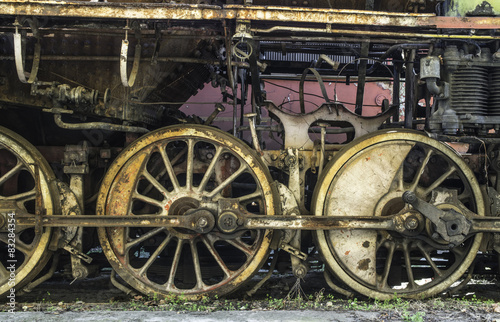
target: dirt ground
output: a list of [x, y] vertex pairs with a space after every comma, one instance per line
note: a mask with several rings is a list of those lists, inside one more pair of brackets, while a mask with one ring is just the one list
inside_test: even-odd
[[206, 321], [500, 321], [500, 283], [493, 279], [472, 282], [457, 293], [420, 301], [397, 298], [389, 301], [375, 301], [358, 297], [347, 298], [332, 291], [326, 284], [321, 272], [310, 272], [298, 290], [295, 277], [289, 275], [273, 276], [252, 298], [246, 295], [247, 286], [237, 293], [223, 298], [203, 298], [198, 301], [189, 301], [182, 297], [148, 297], [137, 295], [127, 295], [111, 285], [108, 275], [71, 283], [61, 277], [56, 277], [41, 285], [30, 293], [16, 296], [17, 305], [14, 313], [9, 313], [7, 304], [3, 301], [3, 310], [0, 314], [0, 321], [81, 321], [85, 320], [114, 321], [183, 321], [187, 320]]

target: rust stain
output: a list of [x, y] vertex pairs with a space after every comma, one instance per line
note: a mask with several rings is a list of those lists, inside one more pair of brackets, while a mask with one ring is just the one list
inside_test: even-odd
[[346, 251], [345, 254], [347, 257], [349, 255], [350, 251]]
[[357, 268], [364, 271], [368, 270], [369, 266], [369, 264], [371, 261], [372, 260], [368, 258], [366, 259], [361, 260], [358, 262], [358, 266]]
[[372, 158], [368, 157], [364, 160], [368, 161]]
[[173, 202], [173, 200], [167, 200], [169, 201], [165, 204], [164, 208], [166, 212], [167, 210], [167, 214]]

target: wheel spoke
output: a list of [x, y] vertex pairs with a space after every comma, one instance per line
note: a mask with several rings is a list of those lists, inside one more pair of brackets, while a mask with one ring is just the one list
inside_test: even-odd
[[246, 165], [241, 165], [239, 169], [220, 184], [218, 187], [208, 194], [208, 198], [212, 198], [220, 192], [236, 179], [236, 178], [246, 170], [248, 169]]
[[454, 166], [451, 166], [450, 169], [433, 182], [430, 186], [426, 188], [423, 194], [425, 196], [426, 196], [439, 186], [442, 183], [453, 173], [457, 170], [456, 169]]
[[435, 277], [441, 277], [442, 275], [441, 271], [434, 262], [427, 251], [424, 248], [421, 244], [422, 243], [418, 243], [417, 246], [421, 252], [428, 263], [431, 267], [435, 274]]
[[390, 245], [388, 249], [389, 253], [387, 255], [383, 273], [382, 276], [381, 282], [380, 284], [381, 288], [388, 288], [388, 286], [387, 282], [390, 271], [392, 264], [393, 257], [395, 249], [395, 245], [394, 242], [388, 242]]
[[230, 276], [230, 271], [224, 262], [222, 258], [216, 250], [211, 241], [206, 236], [202, 236], [202, 240], [210, 252], [224, 273], [226, 277], [226, 278]]
[[194, 140], [192, 139], [188, 139], [188, 153], [187, 157], [186, 174], [186, 186], [187, 190], [192, 190], [193, 182], [194, 161]]
[[33, 246], [31, 245], [26, 244], [23, 242], [17, 237], [16, 238], [16, 249], [20, 251], [27, 256], [33, 252]]
[[220, 156], [224, 149], [222, 146], [218, 146], [216, 150], [216, 152], [201, 182], [198, 188], [199, 193], [203, 192], [214, 170], [215, 166], [218, 162], [218, 160]]
[[404, 176], [403, 178], [404, 172], [404, 163], [402, 163], [397, 172], [394, 180], [396, 183], [396, 191], [404, 191]]
[[34, 188], [33, 190], [17, 194], [6, 197], [0, 196], [0, 200], [12, 200], [20, 202], [25, 202], [30, 200], [34, 200], [36, 197], [36, 191]]
[[169, 277], [167, 283], [166, 282], [167, 289], [169, 289], [173, 288], [174, 284], [174, 280], [180, 261], [182, 251], [182, 247], [184, 242], [180, 239], [178, 239], [177, 245], [174, 256], [171, 266]]
[[408, 243], [404, 242], [403, 245], [403, 250], [405, 262], [406, 271], [410, 289], [415, 289], [416, 287], [411, 264], [410, 251], [408, 247]]
[[166, 152], [164, 148], [160, 148], [159, 150], [161, 155], [170, 180], [173, 186], [173, 188], [175, 192], [179, 192], [180, 188], [177, 177], [176, 176], [171, 163]]
[[256, 191], [250, 194], [239, 197], [238, 198], [239, 202], [241, 203], [249, 201], [256, 199], [261, 198], [263, 193], [259, 190]]
[[429, 148], [424, 159], [416, 173], [416, 174], [410, 186], [409, 190], [411, 191], [415, 191], [416, 188], [425, 169], [425, 168], [429, 161], [433, 153], [433, 150]]
[[14, 167], [6, 173], [1, 177], [0, 178], [0, 185], [2, 185], [8, 180], [11, 178], [24, 167], [23, 163], [21, 163], [18, 159], [18, 162], [15, 167]]
[[[145, 169], [144, 169], [142, 175], [143, 173], [144, 178], [148, 180], [151, 184], [153, 186], [161, 193], [162, 193], [165, 198], [168, 198], [168, 192], [163, 185], [162, 185]], [[144, 192], [144, 194], [145, 194], [149, 193], [150, 189], [146, 189]]]
[[159, 255], [165, 248], [170, 241], [172, 237], [171, 235], [168, 235], [162, 242], [155, 251], [150, 257], [144, 265], [139, 271], [139, 275], [144, 275], [157, 258]]
[[130, 242], [125, 244], [125, 251], [127, 251], [132, 247], [146, 240], [163, 231], [167, 229], [164, 227], [158, 227], [137, 238]]
[[10, 272], [5, 268], [3, 264], [0, 263], [0, 280], [2, 280], [6, 279], [10, 276]]
[[197, 289], [201, 289], [203, 288], [205, 284], [203, 282], [202, 277], [201, 266], [197, 248], [195, 240], [190, 240], [190, 245], [192, 256], [195, 271], [196, 281], [196, 287]]
[[459, 258], [463, 256], [464, 256], [465, 252], [467, 251], [460, 247], [454, 247], [450, 249], [452, 250], [451, 251]]
[[245, 253], [246, 256], [249, 257], [253, 255], [253, 251], [249, 248], [247, 244], [243, 243], [239, 238], [230, 240], [232, 239], [225, 240], [226, 242], [240, 250]]
[[132, 197], [132, 199], [134, 199], [139, 200], [152, 205], [156, 206], [160, 208], [163, 208], [163, 203], [157, 200], [143, 195], [136, 192], [135, 192]]

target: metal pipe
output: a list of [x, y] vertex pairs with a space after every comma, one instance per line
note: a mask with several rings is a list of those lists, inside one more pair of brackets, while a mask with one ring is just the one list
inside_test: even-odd
[[345, 296], [348, 298], [352, 298], [354, 295], [355, 294], [351, 292], [340, 287], [333, 283], [333, 281], [330, 276], [327, 268], [325, 268], [324, 271], [324, 276], [325, 280], [330, 287], [331, 288], [336, 292]]
[[62, 120], [61, 114], [55, 114], [54, 119], [55, 123], [60, 127], [65, 129], [76, 130], [87, 130], [94, 129], [114, 131], [122, 132], [143, 133], [148, 133], [149, 131], [148, 129], [140, 127], [121, 125], [102, 122], [75, 123], [67, 123]]
[[263, 154], [259, 142], [256, 129], [256, 119], [257, 113], [249, 113], [244, 116], [247, 117], [249, 121], [249, 125], [251, 133], [253, 144], [255, 149], [260, 156], [264, 155]]
[[[112, 62], [121, 60], [119, 56], [75, 56], [53, 55], [43, 55], [42, 57], [44, 61], [101, 61], [105, 62], [108, 61]], [[155, 59], [159, 62], [175, 62], [184, 63], [203, 64], [220, 65], [220, 61], [216, 60], [206, 59], [191, 58], [185, 57], [159, 57]], [[241, 68], [249, 68], [249, 64], [245, 62], [236, 62], [232, 61], [231, 64], [233, 66], [237, 66]], [[0, 56], [0, 60], [14, 60], [14, 56], [5, 55]], [[151, 58], [141, 58], [140, 61], [145, 62], [151, 61]], [[28, 55], [25, 59], [33, 59], [33, 55]]]
[[267, 29], [252, 28], [251, 31], [257, 33], [268, 33], [284, 31], [293, 32], [322, 33], [353, 35], [364, 36], [376, 36], [400, 38], [410, 38], [408, 37], [417, 38], [451, 39], [478, 39], [489, 40], [500, 39], [500, 36], [489, 36], [469, 35], [465, 36], [463, 35], [441, 34], [404, 33], [398, 32], [385, 32], [362, 30], [330, 29], [332, 28], [312, 28], [284, 26], [275, 26]]
[[111, 272], [110, 279], [111, 283], [117, 288], [125, 293], [125, 294], [134, 296], [138, 294], [133, 290], [122, 284], [117, 281], [116, 277], [116, 273], [114, 269], [113, 268]]
[[408, 58], [406, 62], [405, 79], [405, 121], [405, 128], [413, 128], [413, 117], [415, 110], [416, 104], [415, 81], [414, 66], [414, 62], [416, 55], [416, 50], [411, 48]]
[[55, 253], [53, 257], [51, 266], [48, 272], [41, 277], [34, 281], [33, 281], [23, 288], [22, 291], [28, 293], [30, 292], [36, 287], [42, 283], [46, 281], [52, 277], [56, 270], [59, 262], [59, 253]]

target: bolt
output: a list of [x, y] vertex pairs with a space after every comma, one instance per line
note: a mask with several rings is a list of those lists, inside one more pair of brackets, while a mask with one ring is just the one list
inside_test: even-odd
[[411, 204], [418, 200], [414, 192], [410, 191], [405, 191], [403, 195], [403, 201], [404, 201]]
[[197, 228], [205, 228], [208, 224], [208, 222], [206, 218], [202, 217], [198, 219], [196, 225]]
[[413, 217], [410, 217], [405, 220], [405, 228], [409, 230], [415, 230], [418, 226], [418, 222], [417, 218]]
[[295, 269], [293, 273], [294, 273], [295, 277], [300, 278], [306, 277], [305, 276], [307, 272], [307, 271], [303, 265], [301, 265]]
[[223, 223], [228, 227], [234, 226], [233, 225], [233, 218], [232, 218], [228, 216], [225, 219], [224, 217]]

